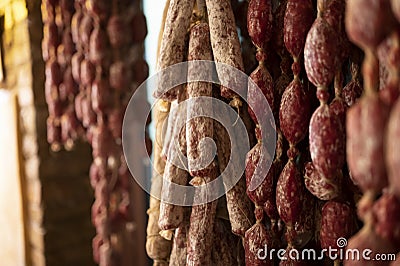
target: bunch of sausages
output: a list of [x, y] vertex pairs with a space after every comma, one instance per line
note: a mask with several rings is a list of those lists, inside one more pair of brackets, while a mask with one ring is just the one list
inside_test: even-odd
[[[160, 52], [160, 69], [185, 60], [211, 60], [226, 63], [250, 74], [250, 78], [258, 87], [268, 102], [275, 119], [276, 141], [276, 155], [268, 153], [259, 124], [254, 108], [263, 108], [253, 86], [247, 86], [247, 99], [243, 99], [226, 87], [217, 87], [200, 83], [177, 87], [166, 94], [154, 93], [163, 100], [161, 106], [165, 117], [169, 107], [191, 97], [210, 96], [228, 101], [242, 119], [247, 120], [251, 150], [247, 153], [245, 174], [246, 188], [242, 187], [242, 180], [219, 201], [189, 208], [160, 202], [158, 228], [152, 232], [171, 240], [160, 251], [164, 265], [214, 265], [222, 262], [213, 260], [219, 258], [232, 265], [317, 265], [322, 262], [289, 258], [288, 253], [294, 249], [301, 253], [303, 248], [336, 249], [336, 259], [325, 257], [324, 264], [374, 265], [374, 261], [344, 259], [338, 256], [340, 249], [372, 249], [372, 255], [379, 253], [397, 253], [400, 249], [399, 182], [397, 177], [399, 170], [399, 150], [395, 140], [400, 130], [399, 77], [400, 63], [399, 28], [400, 3], [395, 0], [341, 0], [295, 1], [251, 0], [247, 2], [229, 1], [176, 1], [170, 0]], [[188, 157], [188, 169], [175, 169], [166, 161], [161, 173], [169, 181], [192, 186], [209, 183], [226, 165], [230, 146], [226, 133], [219, 123], [202, 117], [187, 122], [183, 132], [171, 132], [170, 139], [179, 139], [179, 150]], [[215, 251], [222, 240], [212, 243], [224, 212], [229, 219], [231, 231], [240, 237], [239, 251], [231, 249], [228, 254], [237, 256], [233, 262], [227, 257], [217, 257]], [[196, 158], [202, 156], [198, 146], [201, 139], [213, 137], [217, 145], [217, 157], [204, 171], [196, 171]], [[261, 258], [258, 251], [266, 246], [271, 249], [286, 248], [286, 258], [279, 261], [276, 254]], [[168, 132], [175, 120], [188, 118], [193, 110], [189, 108], [172, 113], [175, 118], [168, 118]], [[167, 139], [158, 158], [167, 158], [177, 152]], [[257, 166], [267, 165], [269, 160], [273, 162], [266, 176], [258, 176]], [[243, 219], [230, 204], [233, 200], [246, 215]], [[235, 83], [217, 68], [218, 78]], [[250, 184], [262, 179], [257, 189], [250, 189]], [[350, 240], [347, 247], [337, 240], [342, 238]], [[237, 39], [239, 29], [242, 47]], [[247, 199], [251, 200], [253, 206], [248, 207]], [[246, 68], [239, 53], [245, 57]], [[391, 261], [379, 262], [388, 265]]]
[[[398, 109], [399, 79], [399, 5], [398, 1], [353, 1], [348, 3], [348, 11], [346, 15], [346, 29], [350, 40], [364, 51], [365, 56], [362, 66], [362, 73], [364, 80], [364, 93], [362, 97], [347, 113], [346, 129], [347, 137], [347, 160], [352, 179], [362, 191], [363, 195], [358, 204], [358, 216], [363, 222], [364, 226], [350, 241], [348, 247], [363, 249], [368, 248], [372, 250], [372, 256], [378, 253], [395, 253], [399, 251], [399, 237], [398, 230], [400, 223], [399, 215], [398, 170], [398, 159], [395, 142], [398, 125], [399, 114]], [[364, 265], [365, 261], [361, 260], [347, 263], [349, 265]], [[398, 265], [398, 259], [393, 264]]]
[[[223, 86], [202, 82], [193, 82], [177, 86], [166, 92], [157, 87], [154, 94], [158, 99], [154, 112], [156, 133], [152, 187], [153, 195], [171, 196], [174, 192], [167, 183], [196, 187], [206, 185], [214, 180], [227, 168], [233, 143], [243, 141], [238, 137], [231, 139], [223, 125], [209, 117], [194, 117], [199, 107], [195, 105], [181, 105], [182, 101], [211, 96], [229, 104], [246, 126], [251, 149], [245, 159], [245, 172], [238, 182], [221, 198], [192, 207], [180, 206], [151, 197], [150, 202], [146, 249], [156, 265], [320, 265], [323, 261], [308, 261], [288, 256], [294, 250], [299, 253], [306, 248], [342, 250], [350, 249], [371, 250], [372, 255], [400, 252], [400, 152], [397, 139], [400, 133], [400, 0], [252, 0], [248, 1], [224, 0], [168, 0], [165, 11], [165, 24], [162, 31], [158, 63], [159, 71], [184, 61], [211, 60], [229, 65], [248, 74], [269, 104], [274, 118], [267, 121], [276, 132], [276, 154], [270, 154], [264, 139], [271, 140], [269, 133], [263, 131], [255, 114], [267, 111], [254, 86], [229, 76], [224, 68], [216, 67], [216, 73]], [[102, 265], [134, 265], [128, 251], [133, 245], [132, 233], [133, 225], [130, 175], [122, 154], [121, 141], [122, 119], [127, 102], [137, 86], [147, 78], [147, 66], [142, 57], [146, 25], [139, 4], [131, 1], [79, 0], [45, 0], [43, 7], [44, 34], [43, 43], [43, 57], [46, 62], [46, 99], [49, 107], [48, 140], [53, 150], [71, 149], [79, 137], [87, 139], [93, 148], [93, 163], [89, 173], [96, 197], [92, 212], [97, 234], [93, 242], [95, 260]], [[374, 260], [344, 258], [337, 255], [336, 259], [326, 257], [322, 263], [338, 265], [374, 265]], [[207, 139], [215, 140], [216, 156], [202, 168], [198, 164], [207, 152], [202, 146]], [[264, 257], [259, 256], [266, 245], [270, 249], [286, 249], [286, 259], [278, 258], [277, 253]], [[213, 111], [214, 105], [204, 100], [200, 108]], [[258, 169], [270, 164], [266, 176], [259, 176]], [[398, 261], [379, 261], [380, 265], [400, 265]], [[174, 159], [181, 160], [187, 158], [187, 167], [180, 167]], [[337, 239], [349, 239], [347, 247]], [[196, 69], [188, 68], [187, 75], [192, 75]], [[259, 180], [259, 186], [254, 189], [250, 185]], [[167, 82], [174, 77], [160, 75]], [[240, 88], [240, 93], [232, 91], [233, 86]]]
[[[87, 140], [92, 147], [93, 162], [90, 168], [90, 181], [95, 193], [95, 201], [92, 208], [92, 221], [96, 229], [96, 235], [93, 241], [93, 256], [95, 261], [103, 266], [116, 265], [135, 265], [131, 250], [135, 248], [133, 207], [132, 179], [123, 155], [122, 146], [122, 121], [127, 104], [138, 85], [148, 77], [148, 67], [143, 57], [144, 51], [143, 42], [147, 32], [146, 21], [139, 2], [125, 1], [106, 1], [78, 0], [74, 1], [54, 0], [46, 1], [43, 6], [44, 36], [42, 48], [43, 57], [46, 62], [46, 99], [49, 107], [48, 130], [48, 140], [53, 150], [58, 150], [63, 146], [67, 149], [71, 149], [78, 138]], [[151, 152], [151, 143], [148, 139], [148, 152]]]
[[44, 1], [43, 6], [43, 28], [44, 34], [42, 42], [42, 54], [46, 64], [46, 68], [45, 75], [46, 79], [45, 84], [45, 95], [48, 106], [49, 116], [47, 120], [47, 138], [52, 150], [57, 151], [64, 147], [68, 150], [72, 148], [81, 131], [80, 124], [75, 114], [74, 99], [78, 92], [78, 86], [72, 75], [71, 63], [72, 57], [75, 52], [75, 45], [72, 39], [71, 26], [71, 21], [75, 10], [73, 1]]
[[[150, 207], [148, 230], [147, 251], [150, 257], [154, 259], [155, 265], [232, 265], [244, 263], [244, 251], [241, 239], [253, 221], [251, 202], [246, 195], [246, 183], [244, 174], [235, 186], [222, 198], [190, 207], [180, 206], [163, 201], [157, 203], [155, 199], [151, 200], [156, 203]], [[174, 190], [164, 185], [166, 181], [181, 185], [200, 186], [210, 183], [224, 171], [230, 160], [231, 141], [227, 131], [220, 123], [208, 117], [194, 115], [199, 109], [198, 105], [189, 103], [186, 107], [180, 104], [184, 99], [194, 100], [199, 97], [213, 97], [226, 101], [239, 111], [238, 116], [246, 115], [241, 98], [228, 87], [217, 87], [208, 82], [191, 82], [186, 85], [175, 87], [166, 93], [156, 89], [155, 96], [159, 98], [155, 119], [157, 136], [161, 135], [163, 119], [167, 121], [166, 135], [162, 143], [157, 140], [155, 144], [161, 144], [155, 151], [155, 178], [164, 178], [160, 190], [162, 196], [171, 196]], [[167, 5], [164, 30], [161, 40], [158, 66], [160, 70], [187, 60], [213, 60], [244, 70], [239, 39], [236, 26], [234, 13], [229, 0], [217, 1], [171, 0]], [[200, 168], [199, 163], [206, 155], [206, 150], [202, 146], [202, 139], [213, 139], [217, 148], [217, 156]], [[182, 154], [187, 157], [187, 168], [180, 167], [173, 161]], [[201, 109], [213, 110], [213, 103], [201, 98]], [[224, 68], [216, 68], [220, 80], [227, 77]], [[187, 76], [194, 75], [197, 70], [189, 66]], [[165, 239], [161, 242], [156, 242], [160, 235]], [[204, 196], [195, 192], [194, 197], [199, 198]], [[158, 182], [153, 179], [153, 187], [157, 187]], [[232, 80], [227, 79], [223, 84], [229, 84]], [[227, 51], [227, 46], [232, 48]], [[183, 128], [178, 127], [183, 124]]]

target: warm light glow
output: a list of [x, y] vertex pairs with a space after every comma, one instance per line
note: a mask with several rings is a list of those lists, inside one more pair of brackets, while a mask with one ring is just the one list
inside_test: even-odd
[[4, 14], [4, 24], [5, 29], [9, 29], [13, 27], [13, 25], [25, 19], [27, 16], [26, 2], [23, 0], [0, 0], [0, 14]]

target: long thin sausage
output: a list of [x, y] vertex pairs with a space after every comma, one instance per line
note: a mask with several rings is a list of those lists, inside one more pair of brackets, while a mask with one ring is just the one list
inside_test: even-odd
[[[227, 207], [232, 228], [232, 232], [240, 236], [244, 236], [246, 230], [250, 228], [254, 222], [253, 211], [251, 205], [250, 199], [246, 196], [246, 182], [244, 176], [242, 176], [236, 185], [226, 192]], [[217, 153], [220, 171], [223, 172], [228, 164], [230, 159], [230, 141], [229, 137], [227, 133], [222, 126], [222, 125], [215, 121], [214, 126], [214, 135], [216, 140], [217, 148]]]
[[[206, 0], [206, 4], [210, 29], [210, 38], [215, 62], [229, 65], [242, 71], [244, 70], [243, 60], [241, 54], [241, 49], [235, 22], [234, 14], [233, 13], [230, 0]], [[230, 104], [235, 107], [239, 107], [241, 104], [237, 94], [229, 88], [237, 87], [242, 90], [246, 90], [246, 85], [243, 80], [242, 80], [237, 77], [232, 77], [226, 70], [226, 68], [217, 66], [218, 77], [222, 84], [226, 84], [229, 86], [221, 86], [221, 96], [228, 99], [235, 100]]]
[[[189, 28], [190, 20], [194, 5], [195, 0], [171, 0], [168, 10], [161, 44], [158, 65], [158, 69], [162, 70], [168, 67], [183, 61], [185, 56], [185, 37]], [[177, 98], [178, 92], [182, 86], [176, 87], [164, 93], [163, 94], [159, 87], [154, 93], [154, 97], [169, 101], [171, 101]], [[161, 75], [160, 85], [165, 84], [165, 82], [170, 81], [172, 77]]]
[[[188, 84], [187, 89], [189, 100], [201, 100], [196, 102], [190, 101], [187, 111], [188, 118], [186, 131], [188, 164], [189, 170], [193, 178], [190, 183], [195, 186], [204, 185], [210, 182], [216, 178], [217, 174], [216, 164], [212, 162], [207, 162], [207, 154], [210, 149], [203, 145], [201, 141], [207, 138], [212, 139], [213, 135], [213, 121], [211, 117], [199, 116], [202, 111], [212, 108], [212, 102], [206, 99], [197, 97], [212, 97], [212, 84], [203, 82], [192, 82]], [[214, 222], [216, 214], [217, 200], [211, 202], [193, 206], [190, 218], [190, 226], [188, 234], [187, 249], [187, 265], [211, 265], [211, 260], [212, 238]], [[204, 22], [200, 22], [192, 27], [189, 42], [189, 49], [188, 60], [211, 60], [212, 58], [208, 24]], [[195, 196], [202, 200], [205, 195], [195, 192]], [[193, 72], [198, 70], [189, 67], [188, 73], [189, 77]]]
[[[186, 141], [181, 140], [186, 137], [184, 133], [185, 128], [180, 128], [186, 118], [186, 108], [179, 104], [177, 112], [177, 119], [175, 123], [173, 135], [167, 156], [167, 159], [163, 177], [163, 186], [161, 195], [163, 199], [171, 200], [175, 195], [174, 189], [170, 186], [164, 186], [166, 181], [184, 186], [187, 185], [188, 179], [188, 173], [183, 165], [178, 165], [182, 152], [186, 151], [186, 147], [182, 147], [183, 144], [186, 145]], [[184, 207], [172, 204], [162, 200], [160, 206], [159, 226], [161, 230], [170, 230], [178, 228], [183, 219]], [[165, 238], [172, 238], [171, 234], [166, 234]], [[184, 97], [183, 95], [178, 97]]]
[[[156, 264], [165, 266], [170, 255], [172, 246], [172, 242], [165, 239], [159, 235], [160, 230], [158, 226], [158, 223], [160, 211], [160, 201], [154, 197], [150, 197], [149, 209], [147, 212], [149, 217], [147, 227], [146, 249], [147, 255], [155, 261], [154, 266]], [[152, 195], [157, 195], [161, 192], [162, 180], [162, 176], [165, 166], [165, 162], [161, 157], [162, 146], [160, 141], [156, 141], [154, 145], [154, 165], [151, 192]], [[161, 101], [156, 104], [154, 115], [156, 134], [156, 139], [160, 139], [162, 132], [161, 126], [163, 121], [165, 120], [168, 113], [161, 111], [162, 102]]]

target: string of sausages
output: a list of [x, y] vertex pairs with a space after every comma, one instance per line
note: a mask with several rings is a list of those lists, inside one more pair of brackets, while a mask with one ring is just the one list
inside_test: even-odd
[[[308, 231], [313, 224], [305, 221], [312, 217], [313, 207], [313, 202], [306, 191], [302, 179], [302, 164], [298, 162], [298, 158], [306, 154], [297, 148], [299, 144], [307, 135], [311, 109], [310, 100], [310, 90], [307, 86], [306, 81], [302, 81], [300, 76], [302, 53], [307, 32], [310, 27], [313, 16], [313, 6], [311, 1], [288, 1], [287, 3], [284, 19], [284, 43], [286, 48], [292, 56], [293, 60], [292, 67], [293, 79], [283, 92], [279, 112], [279, 121], [282, 134], [289, 143], [289, 147], [287, 151], [288, 161], [281, 173], [279, 177], [276, 191], [277, 205], [280, 217], [286, 226], [286, 240], [288, 244], [286, 249], [288, 253], [292, 249], [299, 249], [309, 242], [310, 238], [308, 232], [301, 233], [305, 230]], [[294, 263], [300, 263], [290, 258], [285, 261], [281, 261], [280, 265], [290, 265]], [[308, 208], [304, 203], [308, 202]]]
[[[338, 252], [341, 247], [337, 245], [337, 239], [342, 238], [348, 238], [354, 233], [355, 227], [353, 200], [350, 193], [343, 193], [343, 187], [347, 182], [347, 177], [342, 171], [345, 161], [345, 118], [347, 106], [342, 97], [342, 64], [347, 57], [348, 45], [343, 33], [344, 28], [343, 21], [345, 5], [342, 1], [317, 1], [318, 14], [307, 36], [305, 47], [305, 64], [308, 77], [317, 88], [317, 97], [320, 101], [320, 105], [312, 116], [310, 123], [310, 133], [309, 137], [311, 157], [312, 161], [306, 165], [306, 185], [309, 191], [321, 200], [328, 201], [322, 206], [321, 219], [321, 226], [319, 238], [322, 249], [335, 248]], [[329, 86], [334, 81], [335, 98], [327, 105], [330, 99]], [[337, 259], [334, 264], [339, 264], [341, 259]], [[336, 221], [341, 220], [340, 226]]]
[[[249, 75], [257, 86], [248, 85], [247, 101], [249, 105], [248, 110], [252, 119], [256, 125], [256, 132], [257, 143], [248, 153], [246, 159], [246, 173], [247, 195], [252, 200], [255, 205], [255, 211], [256, 223], [245, 233], [245, 252], [247, 265], [273, 265], [273, 260], [263, 262], [257, 256], [259, 248], [266, 245], [276, 249], [277, 246], [274, 237], [264, 224], [264, 212], [263, 208], [265, 204], [271, 204], [275, 207], [274, 172], [274, 164], [272, 164], [268, 172], [267, 176], [261, 176], [256, 171], [257, 166], [262, 165], [267, 165], [267, 161], [273, 156], [269, 154], [265, 145], [262, 140], [262, 133], [256, 116], [250, 106], [262, 106], [262, 96], [266, 98], [271, 108], [274, 109], [274, 97], [273, 80], [264, 62], [267, 60], [266, 45], [270, 41], [272, 33], [272, 1], [265, 1], [253, 0], [249, 2], [247, 17], [249, 35], [253, 43], [257, 48], [257, 52], [256, 57], [259, 64], [255, 70]], [[250, 184], [259, 180], [261, 181], [260, 185], [255, 189], [250, 188]], [[276, 226], [274, 217], [270, 216], [271, 224], [271, 228]], [[254, 91], [259, 89], [263, 92], [261, 95]], [[268, 211], [266, 215], [271, 215]]]
[[[96, 229], [96, 235], [92, 242], [94, 260], [101, 265], [135, 265], [135, 259], [130, 251], [136, 248], [134, 233], [135, 228], [132, 184], [133, 180], [124, 158], [122, 148], [122, 120], [128, 101], [135, 90], [147, 77], [148, 71], [144, 56], [143, 42], [147, 33], [145, 18], [140, 8], [140, 2], [122, 1], [103, 1], [81, 0], [71, 1], [45, 1], [44, 23], [49, 26], [44, 27], [43, 57], [46, 62], [46, 98], [49, 108], [48, 131], [48, 140], [53, 150], [59, 150], [62, 145], [68, 150], [73, 148], [73, 144], [79, 137], [88, 141], [92, 148], [93, 162], [90, 168], [90, 181], [95, 193], [95, 201], [92, 207], [92, 222]], [[151, 153], [151, 142], [147, 140], [147, 148]]]
[[[352, 179], [360, 188], [364, 194], [358, 204], [358, 216], [364, 223], [362, 229], [349, 240], [348, 248], [371, 248], [372, 256], [378, 253], [393, 253], [399, 251], [397, 229], [399, 222], [397, 209], [399, 205], [398, 196], [394, 193], [393, 162], [392, 152], [394, 143], [392, 141], [395, 134], [392, 129], [396, 124], [393, 120], [396, 112], [392, 105], [397, 101], [399, 85], [397, 75], [396, 61], [399, 55], [397, 32], [399, 25], [395, 18], [396, 6], [396, 1], [381, 1], [377, 4], [372, 1], [352, 1], [347, 3], [346, 21], [346, 30], [350, 40], [364, 51], [365, 57], [361, 67], [364, 81], [364, 93], [360, 100], [353, 105], [347, 113], [346, 124], [347, 146], [347, 160]], [[361, 265], [365, 262], [364, 258], [359, 261], [346, 261], [344, 265]], [[384, 71], [380, 71], [380, 65], [389, 67], [389, 75], [385, 78]], [[391, 60], [385, 61], [385, 54], [390, 55]], [[366, 12], [370, 15], [367, 19]], [[378, 59], [378, 54], [380, 58], [380, 63]]]
[[72, 56], [76, 49], [72, 39], [71, 28], [71, 22], [75, 9], [72, 1], [44, 1], [43, 8], [43, 20], [44, 24], [43, 28], [44, 34], [42, 42], [42, 53], [44, 61], [46, 62], [45, 70], [45, 94], [48, 105], [49, 116], [47, 120], [47, 139], [50, 144], [53, 151], [58, 151], [63, 147], [67, 150], [71, 150], [81, 131], [80, 124], [77, 120], [74, 104], [74, 99], [78, 91], [78, 87], [72, 76], [71, 63]]

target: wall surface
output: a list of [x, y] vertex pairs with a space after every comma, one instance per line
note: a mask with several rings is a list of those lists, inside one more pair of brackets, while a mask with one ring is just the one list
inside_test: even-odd
[[0, 182], [0, 214], [0, 256], [2, 265], [8, 265], [23, 266], [26, 264], [25, 255], [25, 246], [24, 223], [22, 197], [20, 177], [19, 151], [18, 126], [16, 117], [17, 115], [17, 103], [15, 93], [0, 90], [0, 125], [8, 125], [2, 128], [0, 136], [0, 167], [1, 171]]
[[[18, 196], [24, 203], [23, 211], [24, 219], [22, 234], [25, 235], [26, 265], [94, 265], [92, 258], [91, 241], [94, 234], [94, 229], [91, 223], [90, 213], [93, 200], [93, 192], [89, 184], [88, 171], [91, 160], [91, 152], [87, 144], [80, 143], [72, 152], [62, 151], [58, 153], [51, 152], [46, 139], [46, 121], [48, 114], [44, 96], [44, 65], [41, 54], [42, 25], [40, 7], [40, 1], [9, 0], [0, 2], [0, 14], [4, 14], [5, 28], [2, 38], [4, 63], [6, 74], [5, 85], [6, 89], [18, 95], [19, 114], [18, 121], [20, 125], [19, 132], [22, 153], [20, 163], [22, 167], [22, 173], [19, 177], [22, 191]], [[10, 174], [1, 177], [15, 182], [17, 177]], [[14, 199], [8, 196], [5, 205], [12, 205]], [[23, 264], [5, 263], [0, 265], [25, 265]], [[18, 250], [21, 261], [24, 256]], [[7, 125], [13, 125], [9, 121]]]

